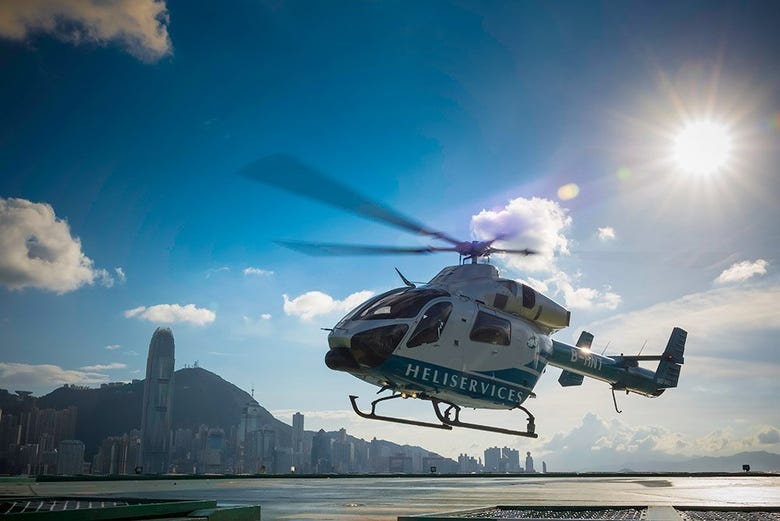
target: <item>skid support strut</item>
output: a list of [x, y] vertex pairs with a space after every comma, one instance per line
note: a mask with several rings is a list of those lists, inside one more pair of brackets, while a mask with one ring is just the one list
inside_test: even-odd
[[[454, 427], [458, 427], [517, 436], [536, 438], [534, 416], [525, 408], [521, 406], [516, 407], [526, 413], [528, 422], [526, 431], [514, 430], [486, 425], [464, 422], [459, 419], [461, 407], [452, 403], [429, 397], [417, 397], [421, 399], [430, 400], [437, 418], [441, 423], [424, 422], [415, 420], [380, 415], [376, 414], [375, 410], [378, 403], [383, 401], [403, 397], [399, 394], [380, 398], [371, 402], [371, 411], [367, 413], [360, 410], [357, 405], [357, 396], [351, 395], [349, 397], [354, 411], [363, 418], [446, 430], [450, 430]], [[439, 408], [443, 405], [447, 407], [443, 411]]]
[[392, 399], [400, 398], [403, 396], [399, 394], [395, 394], [393, 395], [380, 398], [371, 402], [371, 412], [369, 413], [362, 412], [358, 407], [356, 401], [358, 397], [353, 395], [349, 396], [353, 409], [358, 415], [364, 418], [391, 422], [411, 425], [450, 430], [453, 428], [449, 425], [424, 422], [408, 419], [377, 415], [375, 411], [376, 406], [379, 402]]
[[[442, 423], [447, 425], [484, 431], [533, 438], [539, 437], [535, 432], [535, 418], [527, 409], [521, 406], [516, 407], [526, 413], [528, 422], [526, 431], [513, 430], [504, 428], [472, 423], [462, 422], [459, 417], [461, 411], [461, 407], [451, 403], [431, 398], [435, 414]], [[448, 405], [442, 414], [440, 408], [441, 404]]]

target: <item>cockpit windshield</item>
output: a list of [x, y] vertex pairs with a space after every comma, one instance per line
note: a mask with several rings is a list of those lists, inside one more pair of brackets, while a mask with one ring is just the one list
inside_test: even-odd
[[446, 291], [435, 289], [409, 289], [399, 293], [392, 293], [376, 301], [372, 302], [354, 315], [353, 320], [373, 320], [403, 318], [413, 318], [418, 314], [424, 305], [433, 299], [450, 295]]

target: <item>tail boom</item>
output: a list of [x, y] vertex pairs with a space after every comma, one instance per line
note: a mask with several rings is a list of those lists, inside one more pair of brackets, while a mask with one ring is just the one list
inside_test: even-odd
[[[660, 395], [665, 389], [677, 386], [681, 368], [687, 332], [680, 328], [674, 327], [663, 355], [627, 356], [616, 356], [612, 357], [600, 355], [589, 350], [593, 335], [583, 332], [577, 346], [573, 346], [553, 340], [553, 353], [547, 362], [551, 365], [564, 369], [564, 374], [559, 381], [563, 386], [578, 385], [576, 375], [585, 376], [606, 382], [616, 390], [624, 390], [651, 397]], [[655, 372], [638, 366], [639, 361], [658, 360], [659, 364]], [[588, 338], [588, 342], [583, 342], [583, 338]]]

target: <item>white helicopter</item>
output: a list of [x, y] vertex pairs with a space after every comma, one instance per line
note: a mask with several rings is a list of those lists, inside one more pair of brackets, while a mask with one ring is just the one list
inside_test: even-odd
[[[370, 413], [359, 410], [356, 396], [349, 396], [354, 411], [365, 418], [448, 430], [458, 427], [536, 438], [534, 416], [522, 405], [528, 397], [535, 397], [533, 390], [547, 364], [564, 369], [558, 381], [564, 387], [581, 385], [585, 376], [610, 384], [615, 408], [620, 413], [615, 396], [616, 389], [653, 398], [678, 385], [687, 334], [683, 329], [674, 328], [662, 355], [604, 356], [591, 351], [593, 335], [583, 330], [575, 346], [551, 339], [555, 332], [570, 325], [570, 311], [527, 285], [501, 277], [493, 265], [477, 262], [495, 253], [533, 255], [535, 251], [506, 249], [492, 246], [503, 237], [487, 241], [461, 241], [427, 227], [357, 193], [286, 155], [267, 156], [245, 167], [240, 173], [249, 178], [414, 233], [426, 235], [449, 245], [416, 247], [372, 246], [293, 241], [279, 241], [284, 246], [312, 255], [426, 254], [436, 252], [458, 252], [460, 264], [444, 268], [426, 284], [418, 287], [396, 270], [406, 286], [377, 295], [351, 311], [329, 331], [325, 363], [330, 369], [347, 372], [392, 394], [372, 401]], [[528, 416], [525, 431], [461, 421], [462, 408], [519, 409]], [[413, 398], [431, 401], [437, 423], [380, 415], [375, 411], [380, 402], [400, 398]], [[638, 366], [641, 361], [659, 361], [655, 372]]]

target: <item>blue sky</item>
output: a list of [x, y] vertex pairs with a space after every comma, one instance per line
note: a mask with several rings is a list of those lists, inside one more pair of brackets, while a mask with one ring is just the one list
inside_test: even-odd
[[[421, 444], [446, 454], [479, 453], [487, 445], [507, 445], [545, 455], [560, 468], [575, 451], [582, 462], [755, 449], [780, 450], [778, 396], [778, 218], [780, 143], [780, 41], [774, 2], [588, 2], [233, 2], [216, 6], [187, 2], [4, 2], [0, 8], [0, 282], [0, 387], [45, 393], [62, 384], [142, 379], [149, 338], [158, 324], [174, 328], [178, 367], [196, 362], [248, 390], [284, 420], [297, 409], [307, 413], [307, 429], [347, 427], [354, 435]], [[543, 436], [535, 442], [460, 432], [446, 435], [365, 422], [348, 411], [347, 394], [373, 395], [370, 385], [324, 368], [325, 332], [359, 298], [399, 285], [395, 266], [411, 279], [425, 281], [456, 260], [445, 255], [405, 258], [322, 258], [305, 256], [273, 244], [278, 239], [401, 245], [426, 244], [422, 239], [250, 181], [236, 171], [259, 156], [288, 153], [365, 194], [444, 232], [466, 239], [485, 237], [507, 222], [524, 225], [509, 246], [542, 248], [545, 254], [526, 260], [493, 258], [504, 275], [530, 282], [573, 310], [573, 326], [558, 337], [569, 342], [586, 326], [609, 352], [659, 351], [674, 324], [690, 330], [681, 387], [655, 400], [623, 397], [624, 415], [615, 415], [607, 386], [593, 382], [575, 390], [558, 388], [555, 368], [542, 379], [531, 407]], [[675, 141], [687, 124], [710, 121], [728, 133], [728, 159], [711, 174], [692, 174], [674, 158]], [[497, 423], [521, 421], [511, 413], [485, 413]], [[407, 403], [407, 414], [425, 414], [425, 409]]]

